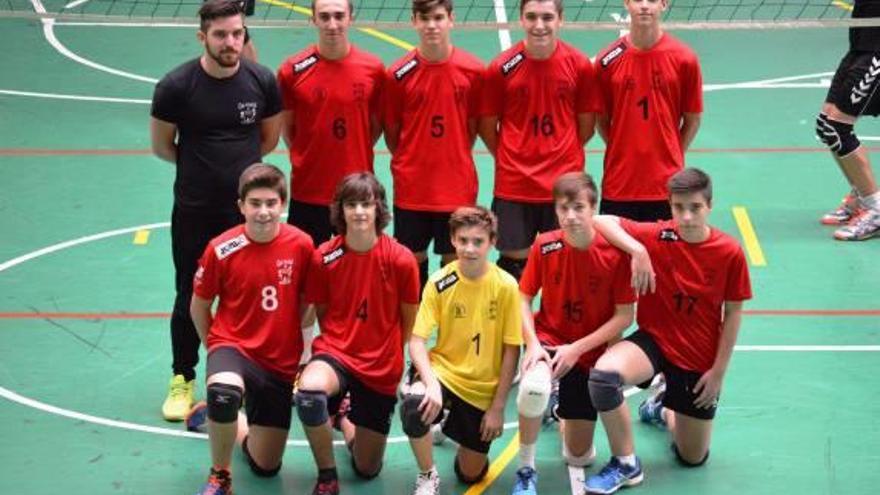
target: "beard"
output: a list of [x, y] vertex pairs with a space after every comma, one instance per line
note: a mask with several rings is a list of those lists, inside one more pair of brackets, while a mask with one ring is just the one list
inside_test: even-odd
[[217, 52], [212, 51], [209, 47], [205, 50], [209, 57], [222, 67], [227, 68], [235, 67], [239, 62], [240, 56], [240, 52], [238, 52], [233, 49], [227, 49]]

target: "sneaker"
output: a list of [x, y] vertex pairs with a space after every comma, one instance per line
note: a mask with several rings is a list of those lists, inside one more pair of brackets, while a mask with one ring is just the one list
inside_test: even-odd
[[232, 495], [232, 485], [230, 473], [226, 470], [217, 470], [212, 468], [208, 479], [206, 483], [196, 495]]
[[194, 432], [207, 433], [207, 403], [204, 401], [199, 401], [192, 407], [186, 416], [184, 421], [187, 431]]
[[838, 229], [834, 233], [834, 237], [839, 240], [850, 241], [860, 241], [869, 239], [876, 236], [880, 236], [880, 211], [872, 209], [865, 210], [849, 224]]
[[591, 476], [585, 481], [585, 489], [587, 494], [612, 494], [622, 487], [628, 487], [640, 484], [643, 480], [644, 476], [641, 467], [640, 461], [636, 456], [636, 462], [635, 466], [623, 465], [616, 457], [612, 457], [610, 461], [600, 470], [598, 474]]
[[548, 402], [547, 408], [546, 408], [542, 418], [542, 424], [546, 426], [555, 422], [559, 422], [559, 418], [557, 413], [559, 402], [559, 380], [553, 380], [552, 383], [551, 393]]
[[190, 410], [194, 401], [194, 380], [186, 381], [183, 375], [174, 375], [170, 381], [168, 394], [162, 406], [162, 413], [165, 420], [170, 421], [183, 421]]
[[660, 387], [639, 405], [638, 410], [640, 420], [644, 423], [650, 424], [662, 428], [666, 428], [666, 423], [662, 415], [663, 403], [666, 388], [664, 382]]
[[312, 495], [338, 495], [340, 492], [339, 486], [338, 479], [331, 479], [333, 480], [322, 481], [318, 481], [315, 486], [312, 492]]
[[858, 215], [860, 209], [857, 197], [854, 193], [850, 192], [843, 199], [838, 207], [828, 212], [821, 217], [820, 222], [824, 225], [845, 225]]
[[440, 486], [440, 478], [435, 466], [427, 473], [422, 473], [418, 474], [412, 493], [412, 495], [438, 495], [440, 492], [439, 488]]
[[512, 491], [512, 495], [537, 495], [537, 484], [538, 476], [536, 470], [529, 466], [524, 466], [515, 473], [517, 478]]

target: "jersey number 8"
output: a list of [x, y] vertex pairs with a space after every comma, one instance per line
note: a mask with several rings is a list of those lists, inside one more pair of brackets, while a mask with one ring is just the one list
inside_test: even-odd
[[277, 293], [277, 289], [273, 286], [269, 285], [262, 288], [261, 293], [261, 305], [262, 309], [269, 312], [274, 311], [278, 308], [279, 303]]

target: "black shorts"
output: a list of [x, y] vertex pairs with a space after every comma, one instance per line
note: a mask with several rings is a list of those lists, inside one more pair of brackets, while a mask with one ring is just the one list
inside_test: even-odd
[[[441, 381], [441, 388], [444, 414], [438, 414], [432, 424], [438, 424], [443, 422], [442, 430], [444, 434], [455, 441], [460, 445], [480, 453], [487, 454], [492, 442], [482, 442], [480, 428], [485, 412], [462, 399], [449, 389]], [[421, 380], [414, 367], [410, 367], [406, 379], [408, 385]], [[444, 415], [446, 419], [443, 423]]]
[[588, 386], [589, 372], [585, 371], [578, 367], [574, 367], [559, 380], [559, 401], [556, 413], [560, 419], [597, 421], [597, 412], [592, 403]]
[[394, 236], [400, 243], [415, 253], [427, 251], [430, 241], [434, 240], [434, 253], [440, 255], [452, 254], [455, 252], [451, 242], [449, 227], [450, 212], [440, 212], [418, 211], [405, 209], [395, 206], [393, 210]]
[[339, 392], [328, 399], [328, 413], [332, 415], [336, 414], [346, 393], [350, 393], [350, 409], [347, 416], [350, 421], [357, 426], [365, 428], [387, 436], [390, 430], [392, 416], [397, 399], [395, 395], [385, 395], [368, 388], [338, 361], [328, 354], [317, 354], [310, 361], [322, 361], [331, 366], [335, 372], [339, 383]]
[[558, 223], [553, 202], [545, 203], [531, 203], [505, 200], [495, 197], [492, 203], [492, 210], [498, 220], [498, 238], [496, 247], [500, 251], [509, 251], [527, 249], [533, 244], [537, 234], [558, 229]]
[[[659, 347], [651, 336], [646, 332], [640, 329], [624, 339], [639, 347], [646, 355], [652, 364], [655, 374], [664, 373], [666, 382], [666, 391], [663, 401], [663, 406], [679, 413], [699, 419], [712, 420], [717, 412], [717, 403], [708, 409], [697, 408], [693, 401], [699, 396], [692, 391], [701, 377], [702, 373], [683, 369], [669, 362], [663, 355]], [[641, 388], [647, 388], [650, 384], [650, 380], [637, 386]]]
[[874, 95], [880, 82], [880, 53], [867, 51], [849, 51], [842, 59], [834, 75], [826, 98], [826, 102], [835, 104], [841, 111], [854, 117], [865, 115], [874, 116], [880, 115], [880, 95]]
[[282, 379], [251, 360], [233, 347], [219, 347], [210, 352], [207, 358], [207, 376], [222, 372], [233, 372], [242, 378], [245, 388], [244, 405], [249, 424], [286, 429], [290, 428], [292, 409], [292, 399], [293, 387], [291, 383]]
[[599, 213], [605, 215], [613, 215], [635, 221], [642, 222], [655, 222], [661, 220], [669, 220], [672, 218], [671, 209], [669, 202], [665, 200], [655, 201], [615, 201], [602, 198], [600, 206]]
[[316, 247], [330, 239], [335, 232], [330, 221], [330, 210], [329, 206], [319, 205], [291, 200], [289, 206], [287, 222], [310, 235]]

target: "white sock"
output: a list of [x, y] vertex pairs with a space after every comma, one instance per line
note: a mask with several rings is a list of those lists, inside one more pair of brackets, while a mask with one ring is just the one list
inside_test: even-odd
[[860, 197], [860, 200], [863, 206], [869, 209], [876, 211], [880, 211], [880, 190], [868, 196]]
[[635, 454], [629, 454], [631, 455], [621, 456], [616, 456], [616, 457], [620, 463], [626, 465], [631, 466], [635, 466], [636, 464], [636, 458]]
[[524, 467], [528, 466], [534, 469], [535, 465], [535, 461], [536, 445], [535, 443], [527, 445], [521, 443], [519, 451], [520, 467]]

